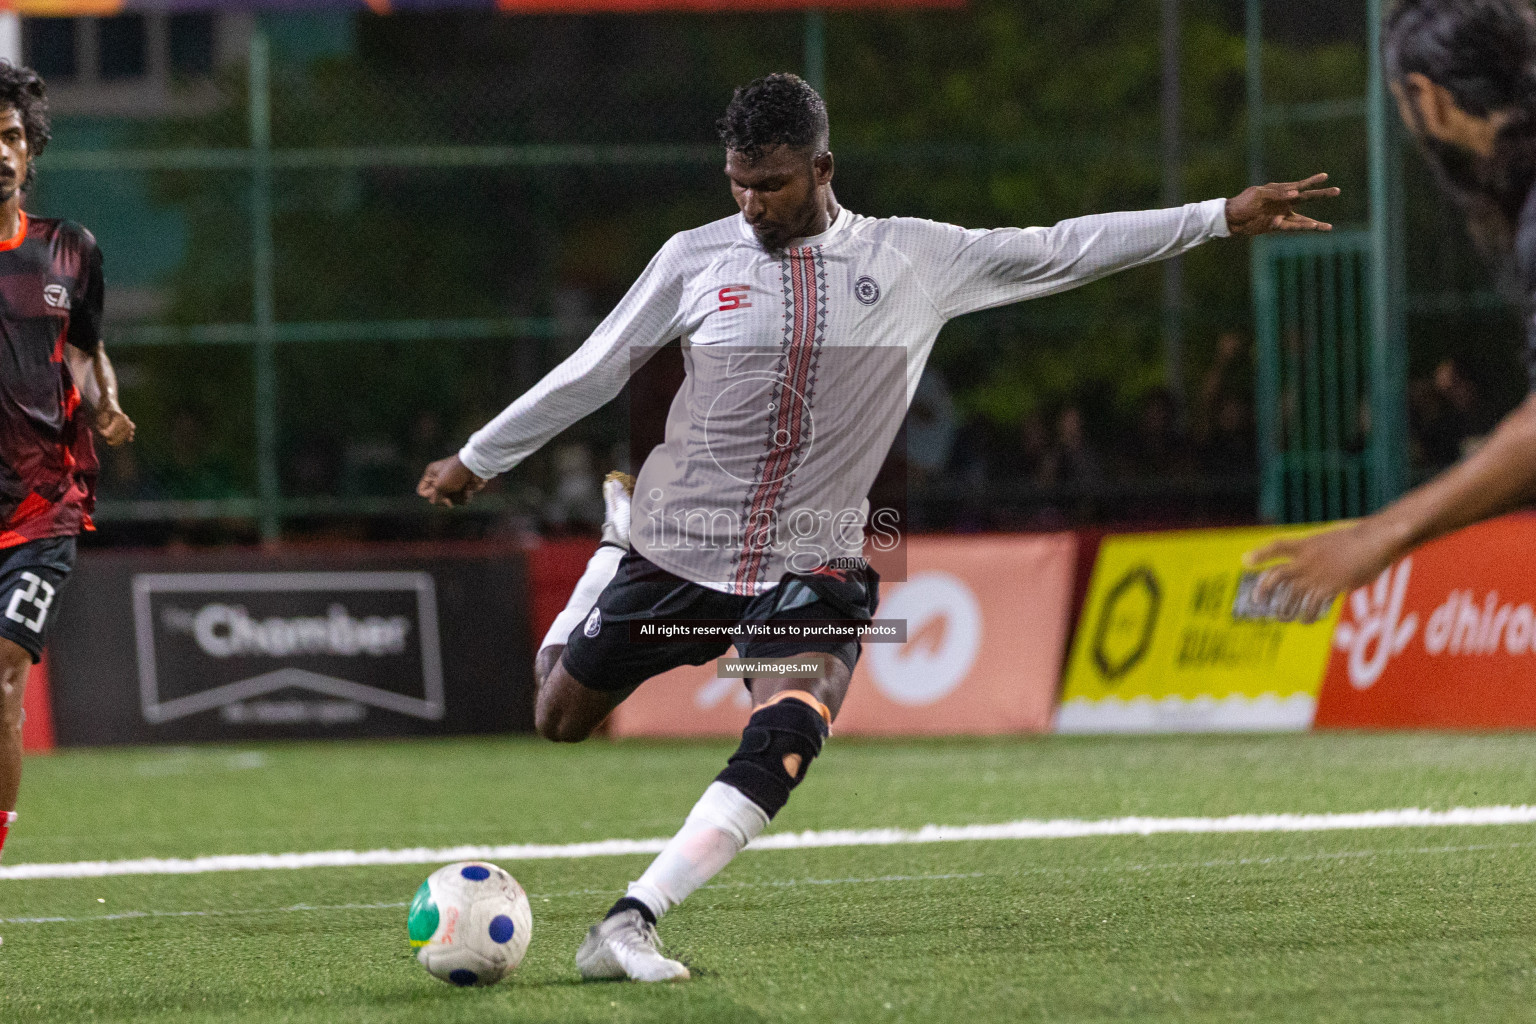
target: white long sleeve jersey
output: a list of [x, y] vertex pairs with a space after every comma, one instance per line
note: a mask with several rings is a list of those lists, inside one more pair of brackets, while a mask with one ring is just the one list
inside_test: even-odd
[[1086, 216], [1043, 227], [972, 230], [916, 218], [868, 218], [842, 209], [826, 232], [766, 252], [740, 214], [676, 235], [663, 246], [623, 299], [580, 348], [467, 441], [459, 456], [470, 471], [486, 479], [513, 468], [555, 435], [615, 397], [636, 368], [671, 339], [682, 338], [686, 378], [668, 413], [664, 443], [651, 451], [638, 477], [630, 533], [634, 549], [670, 573], [725, 592], [757, 595], [789, 572], [808, 572], [834, 559], [856, 559], [863, 551], [867, 493], [894, 439], [937, 335], [947, 319], [969, 312], [1059, 292], [1130, 267], [1176, 255], [1227, 231], [1224, 199], [1169, 209]]

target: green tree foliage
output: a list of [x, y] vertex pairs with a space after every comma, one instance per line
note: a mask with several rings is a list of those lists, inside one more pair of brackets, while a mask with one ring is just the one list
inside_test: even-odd
[[[534, 315], [566, 317], [571, 337], [553, 342], [466, 339], [460, 344], [292, 346], [282, 354], [284, 442], [289, 468], [348, 438], [384, 437], [403, 450], [421, 442], [423, 416], [436, 423], [437, 444], [451, 444], [580, 340], [580, 327], [615, 301], [669, 233], [735, 212], [716, 163], [475, 170], [303, 170], [277, 174], [278, 317], [286, 321]], [[828, 96], [841, 201], [863, 214], [927, 216], [973, 226], [1043, 224], [1086, 213], [1159, 204], [1159, 6], [1152, 0], [977, 0], [958, 12], [832, 14], [828, 19]], [[361, 19], [355, 54], [277, 71], [272, 102], [277, 147], [612, 142], [707, 144], [732, 86], [760, 74], [801, 65], [799, 17], [684, 16], [507, 19], [467, 13]], [[964, 318], [946, 329], [933, 356], [967, 412], [1004, 425], [1067, 396], [1095, 392], [1104, 423], [1124, 414], [1147, 389], [1163, 382], [1159, 270], [1147, 267], [1058, 297]], [[1187, 0], [1183, 16], [1184, 194], [1190, 200], [1233, 194], [1244, 186], [1243, 42], [1214, 0]], [[248, 184], [240, 173], [189, 171], [159, 175], [156, 197], [185, 211], [191, 242], [172, 284], [171, 318], [180, 323], [248, 321], [251, 308]], [[1241, 242], [1206, 247], [1187, 258], [1185, 318], [1193, 380], [1219, 330], [1247, 324], [1249, 255]], [[1270, 51], [1266, 70], [1288, 102], [1358, 96], [1363, 88], [1363, 58], [1356, 46]], [[1348, 188], [1360, 184], [1358, 122], [1275, 134], [1271, 171], [1279, 177], [1330, 168]], [[245, 146], [243, 81], [230, 79], [227, 104], [205, 116], [157, 125], [156, 145]], [[248, 389], [246, 368], [230, 348], [211, 378], [231, 396]], [[614, 436], [622, 423], [616, 415], [580, 429], [596, 441]], [[299, 490], [342, 486], [334, 473], [289, 482]], [[164, 381], [186, 349], [160, 349]]]

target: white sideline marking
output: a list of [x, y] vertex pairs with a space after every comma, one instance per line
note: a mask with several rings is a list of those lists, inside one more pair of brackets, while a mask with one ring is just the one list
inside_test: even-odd
[[[1347, 813], [1235, 815], [1224, 817], [1131, 817], [1091, 820], [1077, 819], [1025, 820], [996, 824], [956, 826], [928, 825], [916, 830], [894, 829], [808, 831], [765, 835], [753, 841], [748, 850], [771, 850], [923, 844], [941, 842], [1076, 838], [1132, 835], [1313, 832], [1345, 830], [1536, 824], [1536, 805], [1507, 805], [1435, 811], [1415, 808]], [[669, 840], [663, 837], [637, 840], [618, 839], [568, 844], [463, 845], [458, 847], [329, 851], [26, 864], [0, 867], [0, 880], [72, 879], [134, 875], [172, 875], [235, 871], [434, 864], [463, 860], [507, 861], [584, 858], [659, 853]]]
[[104, 922], [144, 919], [230, 917], [270, 914], [356, 910], [397, 909], [408, 907], [408, 902], [389, 903], [320, 905], [301, 904], [276, 908], [257, 908], [230, 910], [168, 911], [157, 910], [124, 912], [74, 917], [55, 916], [0, 918], [0, 924], [10, 925], [25, 924], [58, 924]]
[[[805, 886], [923, 882], [1045, 875], [1098, 874], [1125, 874], [1227, 867], [1240, 867], [1366, 859], [1393, 856], [1414, 856], [1514, 850], [1536, 847], [1536, 842], [1334, 851], [1321, 853], [1159, 863], [1125, 863], [1101, 865], [1038, 866], [1003, 872], [977, 872], [833, 878], [809, 878], [743, 882], [715, 882], [702, 887], [706, 890], [787, 889]], [[47, 916], [0, 918], [0, 925], [76, 924], [145, 919], [236, 917], [272, 914], [359, 910], [397, 910], [410, 906], [405, 902], [320, 905], [302, 904], [280, 907], [185, 911], [133, 911], [73, 917]], [[612, 895], [613, 889], [589, 888], [545, 893], [528, 893], [529, 899], [546, 902], [552, 899]]]
[[[0, 925], [93, 923], [143, 919], [232, 917], [309, 912], [404, 909], [411, 904], [405, 902], [324, 905], [298, 904], [284, 907], [250, 908], [226, 910], [166, 911], [133, 911], [73, 917], [55, 916], [0, 918]], [[793, 888], [800, 886], [825, 886], [857, 884], [939, 881], [987, 877], [985, 872], [875, 876], [824, 879], [811, 878], [754, 882], [732, 882], [707, 885], [705, 889]], [[613, 889], [582, 889], [560, 892], [528, 894], [530, 900], [547, 901], [554, 898], [612, 895]]]

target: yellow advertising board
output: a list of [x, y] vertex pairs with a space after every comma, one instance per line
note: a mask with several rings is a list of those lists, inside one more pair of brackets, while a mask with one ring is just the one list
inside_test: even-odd
[[1053, 727], [1064, 733], [1306, 730], [1311, 725], [1329, 653], [1338, 604], [1323, 621], [1309, 625], [1237, 618], [1233, 612], [1240, 588], [1254, 576], [1242, 568], [1242, 556], [1272, 538], [1316, 527], [1209, 530], [1109, 537], [1101, 545], [1069, 659], [1064, 690]]

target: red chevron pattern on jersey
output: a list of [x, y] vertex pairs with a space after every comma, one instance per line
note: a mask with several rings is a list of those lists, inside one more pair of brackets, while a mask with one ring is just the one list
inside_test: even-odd
[[98, 465], [87, 415], [65, 359], [65, 344], [93, 353], [99, 339], [103, 299], [101, 256], [93, 236], [79, 225], [54, 219], [30, 218], [23, 214], [17, 236], [0, 242], [0, 454], [0, 549], [44, 538], [71, 535], [90, 529]]
[[811, 443], [810, 403], [815, 384], [815, 370], [825, 335], [827, 294], [821, 246], [792, 249], [780, 259], [785, 309], [783, 351], [779, 360], [765, 431], [766, 452], [758, 461], [743, 520], [743, 546], [733, 585], [734, 593], [749, 595], [755, 593], [774, 542], [778, 513], [794, 472]]

